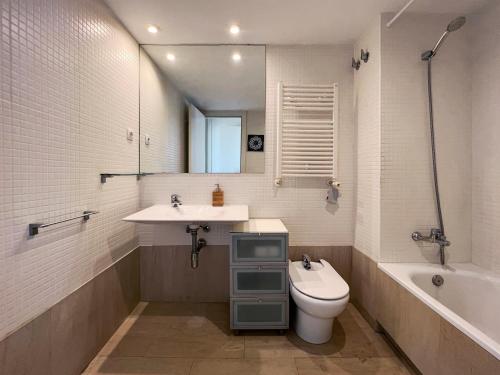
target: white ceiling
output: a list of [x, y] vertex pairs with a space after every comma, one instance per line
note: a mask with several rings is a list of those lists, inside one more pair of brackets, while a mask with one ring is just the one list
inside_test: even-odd
[[[383, 12], [396, 12], [406, 4], [409, 0], [105, 0], [139, 43], [152, 44], [248, 43], [253, 44], [340, 44], [353, 42], [376, 16]], [[407, 11], [414, 12], [471, 14], [492, 0], [416, 0]], [[231, 22], [241, 25], [241, 34], [235, 38], [227, 32]], [[153, 35], [148, 33], [144, 27], [148, 24], [154, 24], [160, 27], [160, 33]]]
[[[172, 46], [156, 45], [145, 45], [143, 48], [168, 78], [186, 97], [202, 111], [229, 110], [262, 110], [265, 106], [265, 46]], [[232, 59], [232, 55], [235, 51], [241, 55], [241, 61], [235, 63]], [[166, 59], [167, 52], [175, 55], [175, 61], [171, 62]]]

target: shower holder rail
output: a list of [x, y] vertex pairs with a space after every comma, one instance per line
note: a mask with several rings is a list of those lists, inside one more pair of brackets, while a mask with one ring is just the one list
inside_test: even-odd
[[102, 173], [100, 174], [100, 178], [101, 184], [102, 184], [106, 183], [108, 178], [111, 178], [117, 176], [136, 176], [137, 180], [140, 180], [140, 178], [149, 175], [153, 175], [157, 173]]
[[86, 210], [87, 211], [83, 211], [83, 214], [78, 216], [50, 223], [35, 223], [29, 224], [29, 234], [30, 236], [34, 236], [38, 234], [40, 228], [44, 228], [55, 225], [79, 219], [83, 219], [83, 221], [87, 221], [89, 220], [91, 215], [97, 214], [100, 212], [96, 211]]

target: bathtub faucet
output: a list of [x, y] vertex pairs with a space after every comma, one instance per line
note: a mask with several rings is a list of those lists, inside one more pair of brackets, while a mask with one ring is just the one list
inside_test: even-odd
[[422, 241], [426, 242], [435, 243], [440, 246], [440, 262], [443, 266], [445, 262], [444, 252], [444, 248], [452, 244], [446, 238], [443, 232], [438, 228], [432, 228], [429, 236], [425, 236], [421, 234], [421, 233], [417, 231], [412, 233], [411, 237], [415, 241]]
[[441, 231], [439, 228], [432, 228], [429, 236], [425, 236], [423, 235], [419, 232], [413, 232], [412, 235], [412, 239], [415, 241], [421, 241], [439, 244], [441, 246], [450, 246], [450, 242], [446, 239], [446, 237]]

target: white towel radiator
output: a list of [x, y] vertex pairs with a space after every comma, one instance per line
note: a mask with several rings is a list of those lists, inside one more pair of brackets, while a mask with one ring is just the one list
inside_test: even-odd
[[327, 177], [330, 185], [338, 186], [337, 178], [338, 166], [337, 148], [338, 138], [338, 87], [336, 83], [331, 84], [291, 85], [279, 81], [277, 99], [276, 165], [275, 186], [281, 186], [283, 177]]

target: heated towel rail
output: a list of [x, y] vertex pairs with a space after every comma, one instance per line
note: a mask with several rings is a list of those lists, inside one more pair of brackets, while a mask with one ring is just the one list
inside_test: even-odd
[[277, 141], [275, 185], [281, 186], [283, 177], [327, 177], [330, 185], [338, 185], [336, 178], [338, 165], [337, 158], [338, 124], [338, 84], [310, 85], [295, 85], [279, 82], [277, 100]]

